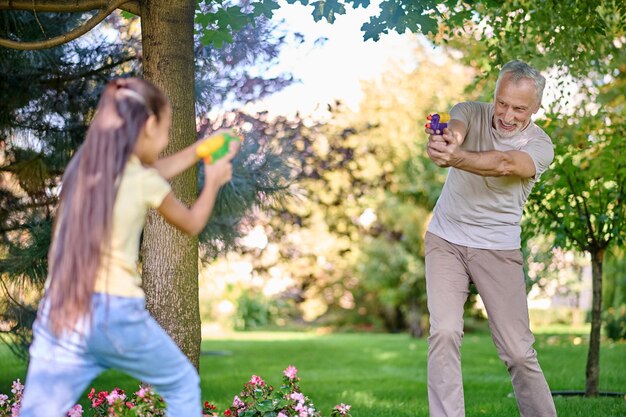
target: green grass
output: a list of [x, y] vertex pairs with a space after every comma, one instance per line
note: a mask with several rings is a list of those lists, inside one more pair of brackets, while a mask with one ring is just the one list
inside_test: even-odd
[[[410, 417], [428, 416], [426, 388], [426, 340], [416, 340], [404, 335], [368, 334], [350, 334], [316, 335], [312, 333], [236, 333], [232, 337], [204, 340], [202, 347], [205, 352], [229, 353], [225, 355], [206, 354], [201, 357], [203, 399], [215, 403], [220, 410], [226, 408], [252, 374], [259, 375], [272, 385], [280, 383], [282, 370], [291, 363], [298, 368], [302, 389], [326, 415], [335, 404], [342, 402], [353, 405], [353, 417]], [[508, 374], [504, 366], [499, 360], [489, 334], [480, 332], [465, 335], [462, 350], [466, 408], [466, 416], [514, 416], [518, 414]], [[536, 346], [540, 361], [552, 390], [584, 390], [587, 339], [584, 333], [573, 334], [551, 329], [551, 333], [538, 333]], [[622, 398], [556, 397], [555, 402], [560, 417], [611, 417], [626, 416], [626, 401]], [[602, 346], [600, 387], [602, 391], [626, 391], [626, 344], [605, 342]], [[24, 378], [25, 367], [10, 356], [7, 348], [0, 349], [0, 392], [8, 393], [12, 378]], [[134, 391], [137, 382], [116, 372], [106, 372], [92, 384], [97, 388], [109, 390], [115, 386]]]

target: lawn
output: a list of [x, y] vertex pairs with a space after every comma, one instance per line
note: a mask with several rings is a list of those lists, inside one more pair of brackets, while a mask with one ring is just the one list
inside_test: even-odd
[[[426, 389], [426, 340], [412, 339], [406, 335], [370, 334], [343, 334], [317, 335], [313, 333], [240, 333], [228, 337], [204, 340], [201, 366], [203, 399], [214, 403], [223, 411], [253, 373], [260, 376], [273, 386], [280, 383], [282, 370], [292, 363], [298, 368], [302, 389], [327, 416], [333, 405], [342, 402], [352, 404], [353, 417], [409, 417], [428, 416]], [[488, 333], [479, 332], [466, 334], [462, 347], [466, 408], [466, 416], [513, 416], [518, 415], [508, 374], [504, 366], [499, 360]], [[536, 346], [540, 361], [552, 390], [583, 390], [584, 382], [587, 340], [585, 335], [560, 332], [550, 328], [550, 332], [538, 333]], [[606, 398], [556, 397], [555, 402], [560, 417], [626, 417], [626, 401], [622, 398]], [[600, 388], [604, 391], [626, 391], [626, 344], [605, 342], [602, 347]], [[4, 346], [0, 351], [0, 393], [9, 393], [12, 378], [24, 378], [25, 367], [10, 356]], [[98, 389], [111, 390], [115, 385], [127, 390], [135, 390], [138, 382], [115, 372], [106, 372], [92, 384]]]

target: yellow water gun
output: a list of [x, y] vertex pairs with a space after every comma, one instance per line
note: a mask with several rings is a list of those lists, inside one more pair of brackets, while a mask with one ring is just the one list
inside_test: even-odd
[[196, 154], [200, 157], [204, 159], [205, 163], [211, 164], [223, 157], [229, 152], [230, 143], [234, 141], [241, 141], [240, 137], [226, 133], [221, 134], [204, 141], [196, 148]]

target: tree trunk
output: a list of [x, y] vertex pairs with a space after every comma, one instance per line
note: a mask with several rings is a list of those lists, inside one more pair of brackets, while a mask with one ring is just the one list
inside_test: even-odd
[[592, 261], [592, 299], [590, 339], [586, 369], [586, 381], [585, 396], [597, 396], [598, 394], [600, 348], [601, 332], [602, 293], [602, 267], [604, 250], [600, 249], [591, 253]]
[[[187, 236], [165, 223], [159, 215], [152, 211], [147, 219], [142, 249], [143, 279], [148, 308], [158, 322], [170, 335], [195, 366], [198, 368], [201, 338], [198, 293], [198, 240]], [[196, 137], [194, 98], [194, 0], [141, 0], [141, 21], [144, 77], [159, 86], [169, 98], [173, 113], [170, 141], [164, 154], [171, 154], [192, 143]], [[174, 194], [188, 205], [197, 198], [197, 168], [194, 167], [172, 180]]]

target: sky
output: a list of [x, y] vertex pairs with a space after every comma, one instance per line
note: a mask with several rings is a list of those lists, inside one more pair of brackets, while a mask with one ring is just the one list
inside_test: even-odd
[[[287, 45], [281, 54], [277, 68], [291, 74], [300, 81], [267, 99], [249, 106], [250, 111], [265, 109], [274, 114], [291, 114], [297, 111], [306, 114], [312, 114], [319, 104], [333, 103], [335, 99], [340, 99], [343, 103], [356, 110], [361, 99], [361, 81], [377, 78], [389, 65], [391, 61], [401, 63], [409, 68], [412, 64], [412, 51], [415, 47], [415, 36], [394, 34], [382, 35], [379, 41], [363, 41], [363, 35], [360, 28], [369, 16], [377, 12], [378, 6], [371, 6], [367, 9], [348, 9], [346, 15], [338, 16], [334, 23], [330, 24], [325, 21], [315, 22], [311, 14], [312, 6], [288, 5], [283, 0], [273, 19], [277, 21], [284, 20], [284, 29], [302, 33], [307, 41], [305, 45]], [[329, 39], [320, 47], [314, 47], [311, 42], [318, 37], [325, 37]]]
[[[374, 0], [368, 8], [348, 9], [345, 15], [339, 15], [332, 25], [323, 20], [315, 23], [311, 13], [312, 7], [298, 4], [288, 5], [285, 0], [280, 0], [280, 8], [276, 10], [273, 19], [277, 21], [284, 21], [283, 27], [286, 31], [302, 33], [307, 41], [304, 45], [289, 44], [285, 46], [275, 69], [279, 71], [292, 74], [299, 81], [266, 99], [246, 106], [247, 111], [257, 111], [266, 110], [275, 115], [289, 115], [298, 111], [306, 115], [317, 113], [317, 109], [323, 113], [327, 103], [333, 103], [337, 98], [356, 112], [362, 96], [361, 81], [379, 78], [392, 63], [399, 64], [408, 72], [416, 66], [414, 50], [417, 45], [417, 35], [392, 33], [381, 36], [380, 41], [364, 40], [360, 27], [372, 15], [378, 13], [378, 1]], [[544, 98], [544, 107], [555, 99], [564, 87], [558, 85], [558, 81], [563, 79], [553, 72], [546, 72], [547, 82]], [[325, 37], [329, 39], [321, 46], [312, 46], [313, 41], [319, 37]], [[572, 85], [566, 85], [572, 94], [576, 96], [576, 88]], [[544, 112], [542, 108], [535, 117], [541, 117]]]

